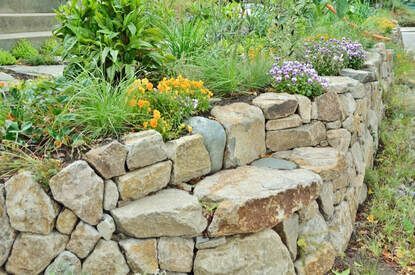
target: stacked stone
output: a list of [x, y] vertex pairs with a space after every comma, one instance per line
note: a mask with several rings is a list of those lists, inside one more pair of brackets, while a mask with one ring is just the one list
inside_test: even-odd
[[297, 95], [269, 93], [262, 94], [253, 100], [252, 104], [238, 103], [212, 108], [212, 119], [195, 117], [187, 121], [193, 127], [193, 134], [165, 143], [158, 132], [151, 130], [127, 135], [121, 142], [115, 141], [87, 152], [84, 159], [71, 163], [50, 180], [50, 194], [44, 191], [29, 172], [20, 172], [0, 187], [0, 273], [23, 274], [126, 274], [131, 273], [154, 274], [325, 274], [333, 265], [335, 256], [344, 252], [351, 235], [358, 204], [365, 200], [367, 190], [363, 181], [365, 169], [372, 165], [378, 139], [378, 128], [383, 112], [381, 94], [391, 77], [383, 75], [390, 62], [376, 50], [364, 71], [343, 70], [341, 77], [329, 77], [329, 91], [313, 100]]

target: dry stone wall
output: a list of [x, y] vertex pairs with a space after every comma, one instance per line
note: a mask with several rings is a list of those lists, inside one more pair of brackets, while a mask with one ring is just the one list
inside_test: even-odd
[[211, 113], [213, 119], [195, 117], [189, 120], [194, 134], [165, 143], [159, 133], [153, 130], [128, 135], [121, 141], [115, 141], [87, 152], [84, 159], [69, 164], [50, 180], [50, 194], [44, 191], [29, 172], [21, 172], [0, 186], [0, 274], [126, 274], [130, 273], [149, 274], [323, 274], [333, 266], [335, 257], [345, 250], [351, 236], [358, 205], [366, 200], [367, 190], [364, 180], [365, 170], [371, 167], [378, 144], [379, 126], [383, 116], [382, 93], [388, 90], [392, 80], [392, 53], [380, 44], [370, 51], [364, 70], [342, 70], [342, 76], [327, 78], [330, 84], [326, 93], [312, 100], [299, 95], [263, 93], [249, 103], [238, 103], [214, 107]]

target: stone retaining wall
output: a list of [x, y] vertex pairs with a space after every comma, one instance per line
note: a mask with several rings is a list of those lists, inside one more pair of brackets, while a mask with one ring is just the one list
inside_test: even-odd
[[259, 95], [251, 104], [241, 103], [214, 107], [210, 118], [196, 117], [189, 120], [194, 134], [164, 143], [160, 134], [152, 130], [128, 135], [121, 141], [115, 141], [86, 153], [84, 160], [71, 163], [50, 180], [50, 195], [45, 192], [29, 172], [21, 172], [0, 186], [0, 273], [25, 274], [62, 274], [65, 270], [77, 274], [124, 274], [130, 273], [207, 274], [324, 274], [333, 266], [334, 258], [345, 250], [351, 235], [358, 205], [366, 199], [367, 189], [364, 181], [365, 169], [371, 167], [378, 144], [378, 128], [383, 115], [382, 92], [387, 90], [392, 80], [392, 53], [379, 43], [370, 53], [364, 71], [344, 70], [341, 77], [329, 77], [329, 91], [311, 101], [305, 97], [296, 95], [267, 93]]

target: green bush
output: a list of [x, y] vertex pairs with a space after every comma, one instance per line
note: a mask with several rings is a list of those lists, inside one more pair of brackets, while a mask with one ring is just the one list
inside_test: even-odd
[[12, 65], [16, 63], [16, 59], [10, 52], [0, 49], [0, 65]]
[[57, 12], [57, 16], [60, 26], [55, 32], [56, 36], [63, 40], [64, 50], [64, 57], [69, 58], [70, 62], [78, 64], [91, 71], [95, 72], [97, 68], [103, 71], [106, 79], [112, 81], [120, 81], [124, 76], [138, 71], [139, 75], [146, 75], [156, 72], [161, 66], [165, 59], [161, 50], [161, 39], [159, 30], [154, 27], [155, 17], [146, 10], [145, 0], [70, 0], [67, 4], [60, 7]]
[[17, 42], [12, 49], [11, 52], [15, 58], [19, 59], [23, 59], [23, 60], [32, 58], [39, 55], [39, 51], [35, 48], [29, 40], [23, 39]]
[[42, 55], [49, 56], [61, 56], [63, 53], [63, 47], [56, 38], [52, 37], [44, 41], [42, 45], [41, 44], [40, 52]]

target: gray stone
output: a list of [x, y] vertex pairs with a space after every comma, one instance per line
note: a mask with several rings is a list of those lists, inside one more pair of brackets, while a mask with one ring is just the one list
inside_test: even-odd
[[53, 77], [59, 77], [63, 75], [63, 70], [64, 72], [65, 65], [43, 65], [37, 66], [17, 65], [12, 65], [8, 66], [2, 66], [3, 69], [14, 72], [14, 73], [21, 74], [33, 77], [40, 77], [38, 76], [48, 77], [52, 76]]
[[165, 160], [167, 156], [165, 149], [165, 145], [162, 138], [161, 134], [154, 130], [149, 130], [140, 132], [129, 134], [122, 139], [127, 148], [128, 152], [126, 163], [129, 170], [140, 168]]
[[114, 275], [125, 275], [129, 273], [129, 268], [119, 248], [117, 243], [113, 241], [100, 240], [94, 250], [83, 263], [82, 270], [82, 274], [107, 275], [109, 274]]
[[165, 161], [163, 162], [157, 163], [128, 173], [116, 179], [120, 196], [122, 200], [126, 201], [129, 200], [136, 200], [145, 196], [149, 194], [157, 191], [167, 186], [169, 182], [172, 168], [172, 161]]
[[60, 171], [58, 174], [51, 178], [50, 182], [50, 186], [54, 199], [58, 201], [71, 210], [80, 218], [90, 224], [95, 225], [100, 221], [103, 212], [102, 208], [103, 202], [104, 185], [103, 181], [88, 165], [85, 161], [76, 161]]
[[193, 239], [186, 239], [178, 237], [163, 237], [158, 240], [158, 257], [160, 268], [165, 270], [177, 272], [191, 272], [193, 265], [193, 257], [194, 243]]
[[120, 176], [126, 173], [125, 166], [128, 151], [125, 146], [121, 144], [117, 141], [114, 141], [106, 145], [93, 149], [86, 153], [85, 157], [88, 162], [93, 166], [104, 179], [109, 179], [118, 176]]
[[202, 216], [202, 208], [195, 196], [190, 195], [184, 191], [173, 189], [169, 189], [160, 191], [154, 195], [140, 199], [120, 208], [113, 209], [111, 213], [116, 223], [118, 231], [138, 238], [144, 238], [166, 236], [196, 236], [201, 234], [206, 227], [207, 223], [206, 219]]
[[347, 117], [343, 122], [342, 125], [342, 127], [349, 131], [349, 132], [353, 134], [358, 133], [360, 125], [360, 121], [361, 119], [359, 115], [357, 114], [355, 114], [355, 115]]
[[363, 204], [366, 200], [368, 195], [368, 189], [366, 184], [364, 182], [360, 187], [356, 187], [358, 188], [358, 193], [359, 197], [358, 198], [358, 202], [359, 204]]
[[297, 168], [298, 167], [295, 163], [285, 160], [271, 157], [269, 158], [263, 158], [255, 161], [250, 165], [257, 167], [264, 168], [268, 168], [284, 170], [292, 170]]
[[4, 186], [0, 183], [0, 266], [2, 266], [6, 261], [8, 257], [14, 241], [16, 234], [15, 230], [11, 226], [7, 215], [4, 194]]
[[[301, 168], [310, 170], [320, 175], [324, 182], [332, 182], [334, 191], [348, 185], [347, 168], [345, 155], [333, 148], [329, 147], [320, 148], [308, 147], [303, 148], [296, 148], [288, 155], [283, 155], [282, 157], [294, 162]], [[280, 156], [277, 152], [275, 155]]]
[[312, 201], [312, 202], [300, 209], [298, 212], [300, 222], [303, 223], [314, 218], [316, 215], [320, 215], [318, 203], [316, 201]]
[[252, 101], [252, 103], [262, 109], [263, 112], [266, 119], [276, 119], [286, 117], [292, 114], [294, 114], [298, 106], [298, 102], [296, 96], [291, 94], [283, 93], [262, 93]]
[[104, 238], [105, 240], [109, 240], [113, 237], [112, 236], [116, 229], [115, 224], [113, 219], [110, 215], [106, 214], [103, 215], [103, 220], [97, 225], [97, 229], [103, 239]]
[[209, 249], [200, 250], [197, 252], [194, 264], [194, 275], [209, 274], [226, 274], [230, 275], [243, 274], [279, 274], [294, 275], [295, 273], [293, 264], [289, 252], [282, 242], [277, 233], [269, 229], [257, 233], [241, 237], [237, 236], [232, 238], [224, 245]]
[[169, 158], [173, 161], [173, 170], [171, 178], [171, 184], [177, 184], [191, 180], [205, 175], [211, 171], [211, 163], [209, 154], [203, 142], [203, 137], [199, 134], [194, 135], [185, 136], [167, 143], [167, 150]]
[[211, 172], [216, 172], [222, 169], [223, 163], [224, 153], [226, 142], [226, 133], [224, 129], [221, 124], [216, 121], [202, 117], [193, 117], [189, 119], [188, 123], [192, 128], [193, 133], [202, 135], [204, 144], [209, 153], [211, 162]]
[[364, 99], [360, 99], [356, 100], [356, 114], [358, 114], [361, 118], [362, 122], [363, 122], [367, 123], [368, 117], [367, 119], [369, 107], [370, 103], [368, 98], [362, 98]]
[[72, 253], [68, 251], [63, 251], [65, 252], [60, 253], [55, 259], [47, 268], [44, 273], [45, 275], [66, 274], [81, 274], [81, 261]]
[[115, 208], [116, 208], [118, 200], [119, 200], [119, 194], [117, 186], [112, 180], [106, 180], [104, 184], [104, 189], [103, 208], [108, 211], [109, 211]]
[[312, 254], [321, 249], [322, 246], [329, 242], [329, 230], [328, 226], [323, 217], [319, 212], [310, 219], [305, 220], [300, 223], [300, 227], [298, 241], [301, 256]]
[[29, 233], [22, 233], [16, 238], [10, 255], [6, 265], [6, 272], [14, 274], [39, 274], [47, 267], [54, 258], [64, 250], [68, 237], [68, 236], [56, 232], [52, 232], [48, 235], [41, 235]]
[[345, 153], [347, 152], [351, 142], [351, 133], [345, 129], [337, 129], [335, 130], [331, 130], [327, 131], [327, 140], [330, 146], [334, 148], [335, 148], [341, 152]]
[[371, 82], [376, 80], [376, 77], [374, 73], [368, 71], [362, 70], [357, 70], [346, 68], [341, 70], [340, 75], [352, 78], [359, 81], [359, 82], [364, 83]]
[[333, 186], [331, 182], [324, 182], [322, 186], [322, 191], [321, 189], [320, 195], [317, 201], [318, 201], [320, 208], [322, 213], [326, 219], [330, 219], [333, 215], [334, 211], [334, 197]]
[[298, 112], [300, 116], [303, 123], [310, 123], [311, 119], [312, 105], [311, 100], [305, 96], [300, 95], [296, 95], [296, 96], [298, 103]]
[[196, 237], [196, 245], [195, 245], [198, 250], [203, 249], [207, 249], [216, 247], [222, 245], [226, 243], [226, 237], [222, 237], [214, 238], [203, 237], [199, 236], [200, 237]]
[[143, 240], [131, 239], [126, 239], [119, 242], [119, 244], [124, 252], [128, 264], [132, 272], [136, 273], [153, 274], [157, 274], [159, 267], [157, 255], [157, 239], [147, 239]]
[[343, 116], [342, 104], [341, 103], [339, 96], [334, 92], [327, 92], [322, 95], [321, 95], [314, 99], [317, 105], [318, 119], [318, 120], [331, 122], [333, 121], [342, 120]]
[[76, 224], [78, 219], [76, 215], [70, 210], [66, 208], [65, 207], [59, 215], [56, 222], [56, 228], [60, 233], [68, 235], [72, 232]]
[[354, 91], [359, 90], [364, 91], [363, 84], [362, 84], [358, 81], [349, 77], [339, 76], [325, 76], [327, 77], [323, 77], [328, 81], [328, 85], [327, 90], [330, 92], [334, 92], [338, 94], [340, 94]]
[[337, 206], [336, 206], [333, 218], [332, 218], [328, 224], [329, 228], [330, 236], [330, 240], [338, 254], [343, 253], [346, 249], [352, 233], [353, 229], [353, 222], [350, 215], [350, 211], [348, 202], [344, 201]]
[[257, 232], [274, 226], [315, 199], [320, 191], [321, 180], [319, 176], [307, 170], [281, 170], [266, 168], [260, 168], [252, 166], [246, 166], [234, 169], [222, 171], [207, 177], [198, 183], [194, 190], [194, 195], [198, 197], [201, 201], [210, 203], [216, 206], [212, 221], [208, 229], [209, 236], [215, 237], [243, 233]]
[[291, 256], [291, 259], [294, 260], [297, 258], [297, 242], [299, 230], [299, 218], [298, 214], [293, 214], [293, 215], [287, 218], [277, 225], [274, 229], [279, 235], [287, 248], [288, 248], [289, 251]]
[[13, 177], [5, 183], [6, 195], [6, 207], [11, 226], [18, 231], [42, 234], [49, 234], [52, 230], [57, 212], [51, 199], [36, 181], [33, 175], [29, 172], [21, 172]]
[[101, 237], [98, 231], [92, 226], [81, 221], [78, 224], [73, 232], [72, 231], [71, 237], [66, 247], [69, 251], [75, 254], [80, 258], [83, 259], [88, 256], [88, 255], [94, 248], [96, 244]]
[[247, 103], [234, 103], [234, 104], [223, 106], [217, 106], [212, 109], [211, 114], [224, 126], [227, 136], [227, 142], [225, 150], [224, 163], [224, 167], [227, 168], [245, 165], [260, 157], [266, 151], [265, 144], [265, 121], [263, 113], [258, 107], [246, 104]]
[[273, 151], [281, 151], [290, 149], [298, 147], [313, 146], [317, 145], [322, 141], [326, 139], [326, 130], [323, 123], [319, 121], [310, 124], [304, 125], [297, 128], [287, 129], [283, 130], [269, 131], [266, 134], [266, 144], [269, 149]]
[[353, 115], [356, 110], [357, 106], [356, 102], [352, 95], [350, 93], [340, 94], [339, 96], [342, 108], [346, 116], [348, 116]]
[[305, 255], [301, 257], [294, 263], [296, 271], [298, 275], [306, 275], [325, 274], [333, 268], [336, 255], [334, 248], [329, 243], [321, 244], [321, 247], [316, 251], [314, 253]]
[[329, 130], [337, 129], [341, 127], [342, 126], [342, 122], [339, 120], [332, 122], [327, 122], [326, 124], [326, 128]]
[[312, 103], [311, 114], [311, 119], [313, 120], [317, 120], [318, 118], [318, 111], [317, 104], [314, 100]]
[[339, 189], [334, 192], [334, 205], [337, 205], [341, 203], [344, 199], [346, 195], [347, 188], [345, 187], [340, 189]]
[[268, 120], [266, 124], [266, 130], [270, 131], [271, 130], [277, 130], [293, 128], [298, 127], [302, 125], [302, 121], [299, 115], [296, 114], [283, 118], [271, 120]]
[[356, 168], [357, 173], [361, 175], [365, 175], [365, 171], [366, 167], [365, 166], [365, 162], [363, 156], [363, 152], [361, 146], [358, 142], [355, 142], [351, 147], [351, 151], [353, 158], [354, 163]]
[[0, 81], [7, 82], [11, 82], [17, 80], [12, 76], [3, 72], [0, 72]]

